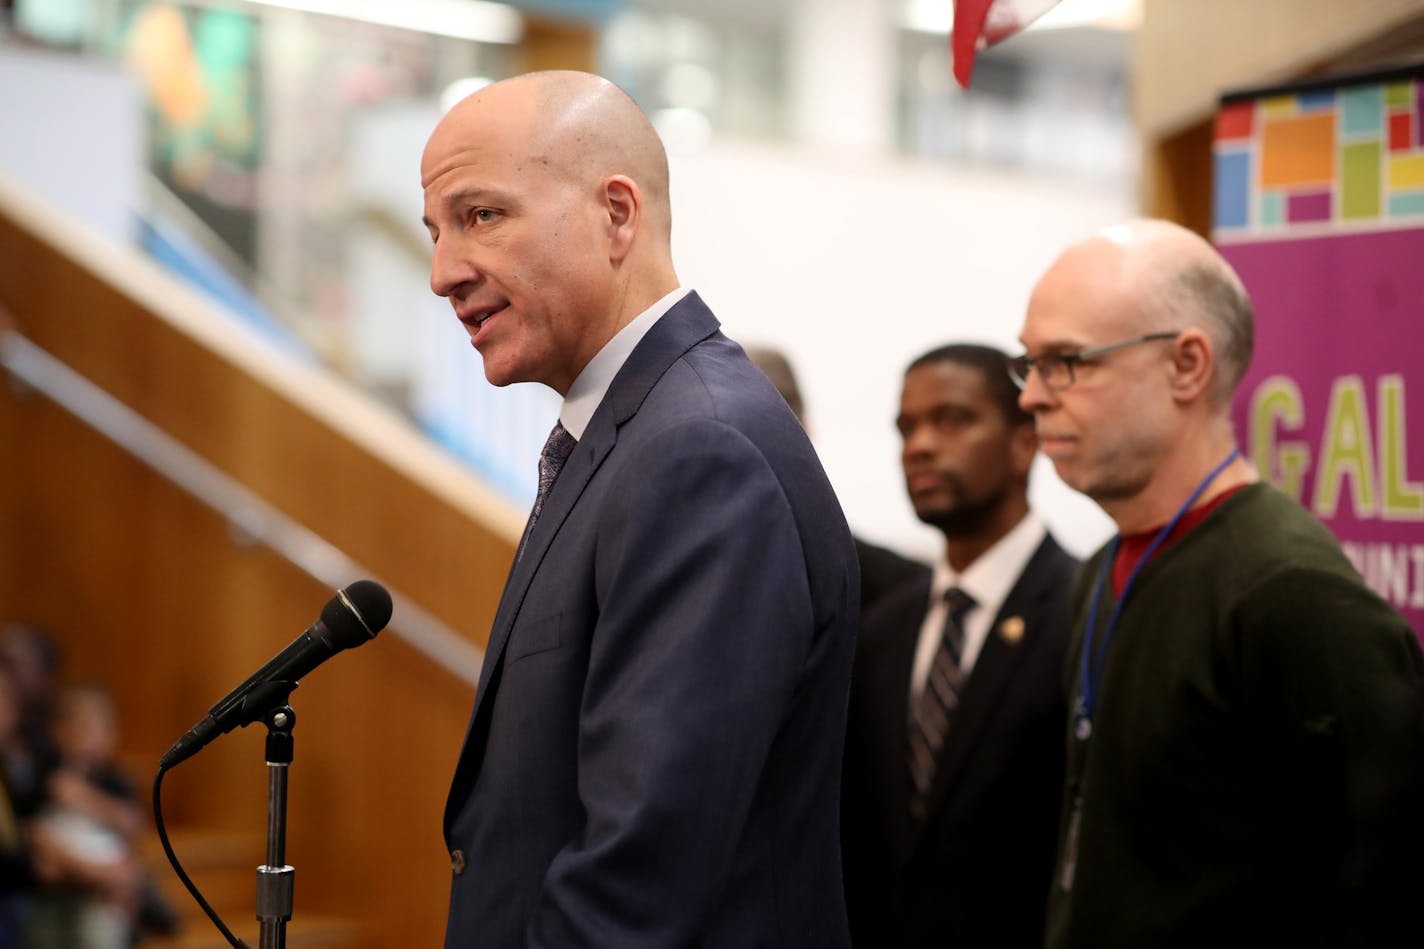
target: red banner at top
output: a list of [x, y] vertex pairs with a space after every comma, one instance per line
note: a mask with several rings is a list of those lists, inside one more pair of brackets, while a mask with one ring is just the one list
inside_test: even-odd
[[996, 44], [1017, 33], [1057, 4], [1058, 0], [956, 0], [951, 41], [954, 74], [961, 87], [969, 87], [975, 58], [978, 52]]

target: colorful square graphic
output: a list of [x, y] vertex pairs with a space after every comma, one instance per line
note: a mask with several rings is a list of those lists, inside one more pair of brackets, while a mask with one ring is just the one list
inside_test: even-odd
[[1261, 187], [1296, 187], [1328, 184], [1335, 177], [1335, 116], [1333, 112], [1266, 120], [1262, 132]]
[[1217, 116], [1215, 124], [1215, 137], [1218, 142], [1244, 139], [1248, 139], [1254, 131], [1255, 103], [1247, 102], [1223, 106]]
[[1408, 151], [1415, 145], [1414, 132], [1414, 114], [1409, 112], [1400, 112], [1389, 115], [1389, 151]]
[[1383, 97], [1383, 88], [1377, 84], [1343, 90], [1340, 97], [1341, 113], [1341, 134], [1346, 137], [1367, 135], [1380, 136], [1384, 110]]
[[1293, 194], [1287, 199], [1287, 217], [1291, 223], [1311, 223], [1331, 220], [1331, 192], [1327, 189], [1318, 191]]
[[1408, 218], [1419, 218], [1424, 219], [1424, 190], [1415, 192], [1402, 192], [1391, 195], [1388, 207], [1388, 214], [1391, 219]]
[[1341, 216], [1347, 220], [1374, 219], [1381, 215], [1381, 172], [1382, 150], [1378, 141], [1347, 144], [1342, 152], [1341, 187]]
[[1245, 151], [1232, 152], [1219, 152], [1215, 159], [1214, 216], [1218, 226], [1240, 228], [1248, 226], [1250, 222], [1251, 166], [1251, 154]]
[[1283, 118], [1298, 115], [1298, 101], [1296, 96], [1288, 95], [1266, 98], [1259, 100], [1259, 107], [1264, 117], [1269, 118]]
[[1391, 191], [1398, 191], [1424, 189], [1424, 154], [1391, 156], [1388, 163], [1388, 185]]
[[1259, 221], [1261, 227], [1272, 228], [1280, 226], [1284, 220], [1284, 207], [1282, 194], [1278, 192], [1265, 192], [1261, 195]]
[[1254, 100], [1242, 98], [1223, 106], [1215, 119], [1215, 229], [1220, 232], [1284, 233], [1302, 227], [1317, 235], [1322, 224], [1349, 224], [1353, 229], [1377, 221], [1394, 226], [1411, 219], [1424, 220], [1424, 78], [1417, 73], [1401, 80], [1360, 82], [1335, 90], [1319, 90], [1288, 94], [1274, 93]]
[[1418, 144], [1421, 129], [1424, 129], [1424, 79], [1416, 87], [1416, 100], [1414, 112], [1415, 121], [1414, 125], [1416, 137], [1416, 144]]

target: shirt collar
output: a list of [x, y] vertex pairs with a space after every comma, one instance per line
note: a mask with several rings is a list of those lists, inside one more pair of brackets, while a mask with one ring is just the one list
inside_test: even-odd
[[1034, 552], [1046, 536], [1046, 528], [1036, 514], [1031, 511], [1013, 528], [973, 562], [963, 573], [956, 572], [949, 564], [945, 555], [941, 556], [935, 565], [932, 582], [932, 597], [939, 600], [951, 588], [958, 587], [970, 595], [978, 607], [984, 608], [988, 616], [996, 615]]
[[660, 299], [625, 326], [607, 342], [583, 369], [570, 387], [562, 405], [559, 417], [565, 429], [576, 439], [581, 439], [591, 419], [617, 374], [642, 338], [663, 315], [691, 291], [681, 286]]

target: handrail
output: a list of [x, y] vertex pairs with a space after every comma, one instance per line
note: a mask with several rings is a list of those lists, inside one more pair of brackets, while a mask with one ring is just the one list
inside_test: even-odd
[[[262, 500], [248, 489], [20, 333], [0, 328], [0, 363], [15, 379], [50, 399], [181, 489], [227, 519], [238, 542], [261, 543], [327, 587], [336, 588], [370, 572], [320, 536]], [[484, 654], [481, 650], [404, 595], [388, 586], [394, 605], [392, 632], [471, 687], [477, 685]], [[0, 323], [9, 315], [0, 307]]]

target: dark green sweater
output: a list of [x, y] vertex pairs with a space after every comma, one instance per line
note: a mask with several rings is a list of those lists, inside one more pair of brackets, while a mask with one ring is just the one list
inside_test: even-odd
[[[1065, 800], [1058, 872], [1050, 895], [1049, 949], [1128, 949], [1424, 945], [1424, 662], [1416, 636], [1400, 616], [1364, 585], [1323, 524], [1272, 486], [1257, 483], [1240, 490], [1142, 569], [1129, 595], [1106, 658], [1091, 740], [1079, 762], [1082, 809], [1070, 889], [1063, 886], [1073, 803]], [[1104, 551], [1085, 568], [1074, 599], [1075, 637], [1068, 666], [1073, 700], [1079, 695], [1079, 660], [1089, 603]], [[1109, 583], [1098, 611], [1097, 646], [1115, 600]]]

